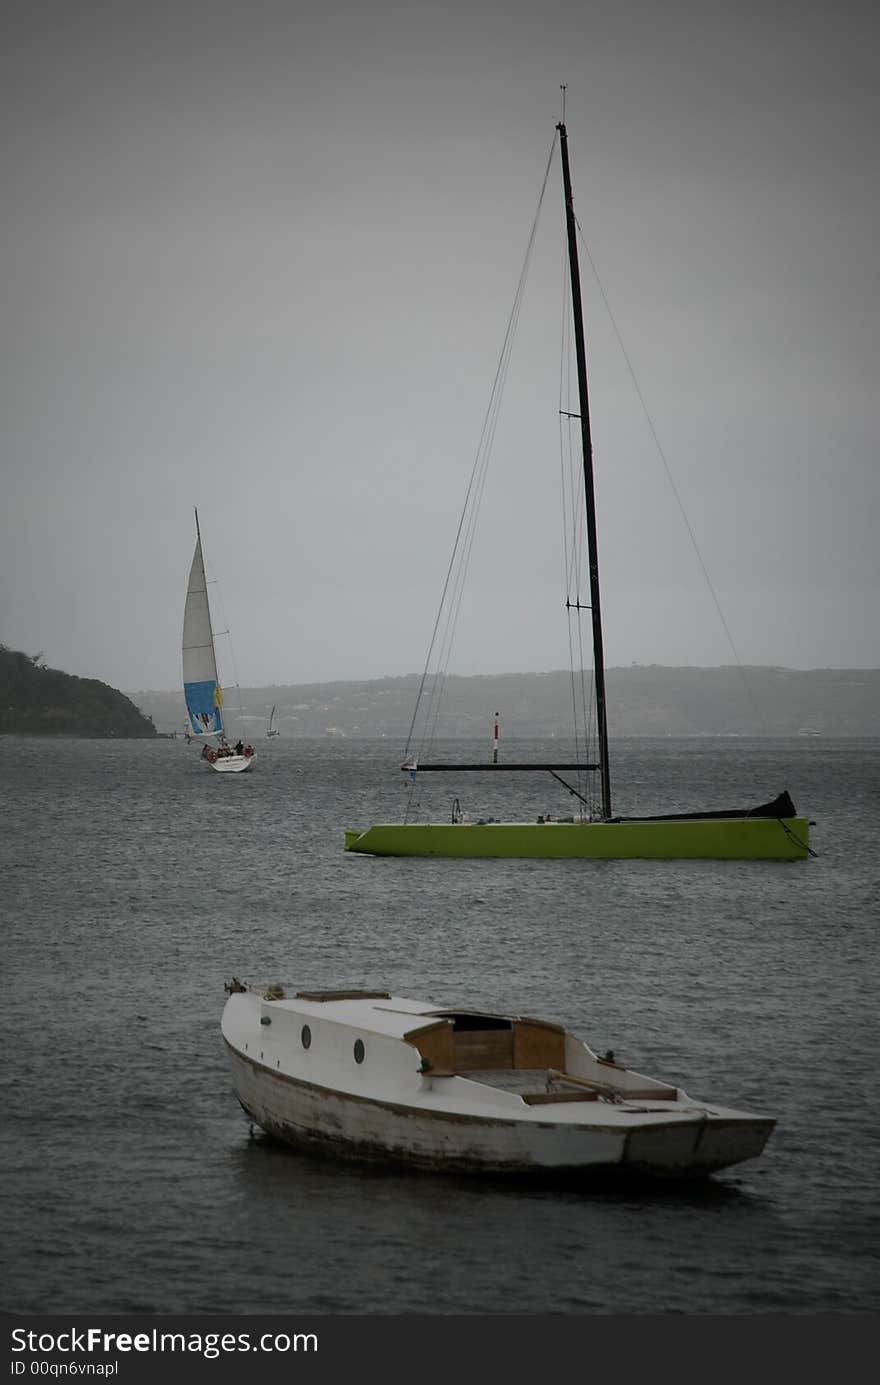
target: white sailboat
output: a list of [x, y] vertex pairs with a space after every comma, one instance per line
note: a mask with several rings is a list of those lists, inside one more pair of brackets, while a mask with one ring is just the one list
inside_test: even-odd
[[276, 708], [273, 703], [270, 714], [266, 734], [267, 738], [279, 737], [279, 729], [273, 726]]
[[191, 739], [202, 742], [201, 756], [214, 771], [237, 774], [248, 769], [255, 755], [253, 746], [239, 740], [235, 748], [229, 744], [224, 724], [222, 687], [219, 682], [198, 515], [196, 510], [196, 543], [186, 594], [182, 643], [183, 683], [188, 722], [187, 728]]

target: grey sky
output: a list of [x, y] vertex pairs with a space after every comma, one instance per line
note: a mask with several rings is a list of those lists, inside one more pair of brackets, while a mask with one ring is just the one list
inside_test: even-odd
[[[2, 390], [4, 503], [0, 523], [0, 641], [126, 689], [178, 686], [183, 602], [198, 504], [218, 627], [230, 625], [242, 684], [382, 676], [421, 670], [565, 82], [577, 214], [742, 661], [808, 667], [878, 664], [880, 564], [876, 406], [878, 349], [877, 21], [872, 6], [552, 0], [535, 3], [236, 3], [78, 3], [6, 6], [2, 82]], [[551, 669], [566, 665], [555, 449], [559, 281], [536, 261], [516, 346], [453, 672]], [[718, 664], [732, 658], [587, 264], [584, 268], [607, 663]], [[555, 163], [541, 227], [555, 236], [561, 195]]]

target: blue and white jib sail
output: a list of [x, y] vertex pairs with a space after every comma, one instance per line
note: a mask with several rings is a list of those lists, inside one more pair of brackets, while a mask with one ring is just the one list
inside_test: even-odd
[[224, 732], [222, 708], [222, 691], [218, 679], [211, 620], [200, 535], [198, 535], [189, 578], [185, 606], [182, 647], [184, 695], [189, 723], [195, 736], [222, 736]]

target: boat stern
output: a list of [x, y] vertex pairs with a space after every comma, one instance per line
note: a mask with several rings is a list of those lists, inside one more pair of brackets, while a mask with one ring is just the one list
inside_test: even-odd
[[244, 755], [234, 754], [224, 758], [219, 758], [209, 761], [211, 769], [220, 773], [240, 773], [249, 769], [254, 758], [254, 754]]
[[700, 1120], [639, 1126], [628, 1133], [622, 1160], [622, 1167], [635, 1173], [644, 1172], [672, 1178], [709, 1174], [759, 1156], [762, 1152], [776, 1124], [775, 1119], [734, 1113], [719, 1115], [706, 1111]]

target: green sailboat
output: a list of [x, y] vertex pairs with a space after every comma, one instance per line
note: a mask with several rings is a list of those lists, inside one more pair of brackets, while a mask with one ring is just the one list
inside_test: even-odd
[[[424, 773], [549, 773], [579, 801], [581, 816], [560, 821], [541, 816], [533, 821], [465, 820], [455, 801], [449, 822], [428, 822], [409, 817], [400, 823], [382, 823], [345, 833], [345, 850], [373, 855], [466, 858], [546, 858], [800, 860], [810, 855], [808, 818], [799, 816], [787, 791], [758, 807], [633, 817], [616, 816], [612, 806], [592, 447], [576, 216], [573, 201], [565, 121], [557, 124], [564, 193], [568, 263], [579, 411], [571, 416], [579, 428], [590, 601], [565, 599], [570, 612], [589, 613], [592, 641], [597, 759], [499, 763], [496, 740], [492, 761], [482, 764], [437, 762], [411, 754], [400, 767], [413, 780]], [[600, 792], [595, 802], [561, 775], [598, 776]]]

